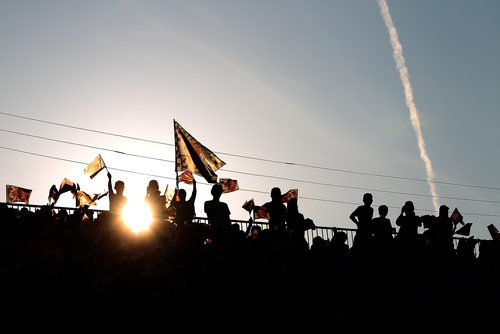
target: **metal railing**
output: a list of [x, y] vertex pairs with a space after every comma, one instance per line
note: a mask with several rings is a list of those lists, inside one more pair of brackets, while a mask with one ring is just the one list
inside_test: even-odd
[[[344, 232], [347, 236], [347, 240], [346, 242], [349, 247], [352, 247], [356, 233], [356, 228], [316, 226], [314, 229], [310, 229], [305, 232], [305, 236], [307, 243], [311, 246], [314, 238], [318, 236], [326, 240], [331, 240], [334, 235], [339, 232]], [[45, 205], [36, 205], [20, 203], [5, 203], [8, 207], [20, 209], [25, 208], [30, 211], [33, 212], [47, 206]], [[238, 224], [241, 230], [246, 231], [250, 223], [248, 220], [230, 220], [234, 224]], [[69, 215], [80, 208], [70, 207], [59, 207], [53, 206], [52, 209], [57, 213], [61, 210], [66, 210]], [[252, 225], [261, 227], [261, 229], [265, 229], [269, 226], [268, 222], [254, 221], [253, 220]], [[195, 217], [193, 222], [198, 223], [208, 223], [208, 219], [205, 217]], [[89, 208], [88, 210], [97, 214], [104, 212], [110, 212], [107, 210], [91, 209]], [[454, 244], [456, 249], [461, 237], [454, 237]], [[479, 254], [479, 242], [475, 245], [475, 254]], [[392, 233], [396, 235], [395, 228]]]

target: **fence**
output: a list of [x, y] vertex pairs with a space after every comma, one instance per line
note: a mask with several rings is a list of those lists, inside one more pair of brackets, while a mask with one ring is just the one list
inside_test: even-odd
[[[311, 245], [314, 238], [318, 236], [326, 240], [331, 240], [334, 235], [339, 232], [344, 232], [347, 236], [347, 246], [352, 247], [354, 239], [356, 233], [356, 229], [352, 228], [334, 227], [316, 226], [315, 229], [306, 230], [305, 237], [309, 245]], [[20, 209], [25, 208], [33, 212], [45, 206], [43, 205], [35, 205], [20, 203], [6, 203], [8, 207]], [[231, 220], [233, 224], [238, 224], [243, 231], [246, 231], [250, 223], [249, 221], [243, 220]], [[74, 212], [77, 208], [65, 207], [55, 207], [54, 205], [53, 210], [57, 213], [61, 210], [66, 210], [70, 214]], [[255, 221], [251, 223], [254, 226], [259, 226], [263, 229], [268, 228], [268, 222], [263, 222]], [[207, 218], [203, 217], [196, 217], [193, 222], [198, 223], [207, 223]], [[104, 212], [108, 212], [108, 210], [88, 209], [96, 214]], [[461, 237], [454, 237], [454, 243], [456, 248]], [[475, 247], [475, 255], [479, 254], [479, 241]], [[394, 234], [397, 234], [394, 229]]]

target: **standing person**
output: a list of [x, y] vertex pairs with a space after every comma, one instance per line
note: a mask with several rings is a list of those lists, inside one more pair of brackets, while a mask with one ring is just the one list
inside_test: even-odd
[[121, 213], [123, 207], [127, 204], [128, 200], [123, 194], [124, 192], [125, 186], [123, 181], [119, 180], [115, 182], [114, 188], [116, 192], [113, 191], [112, 182], [112, 176], [108, 170], [108, 185], [109, 207], [110, 211], [114, 213]]
[[223, 192], [222, 186], [219, 184], [214, 184], [212, 187], [211, 192], [213, 199], [204, 203], [204, 210], [207, 215], [209, 226], [210, 224], [210, 233], [215, 243], [217, 243], [226, 239], [230, 231], [231, 226], [230, 215], [231, 214], [227, 204], [219, 200]]
[[184, 224], [191, 223], [195, 215], [195, 201], [197, 193], [196, 181], [193, 177], [192, 185], [193, 183], [193, 188], [191, 196], [189, 200], [185, 200], [187, 195], [185, 189], [175, 190], [171, 204], [175, 209], [176, 214], [175, 215], [174, 222], [179, 230]]
[[270, 230], [275, 231], [284, 231], [286, 226], [287, 209], [285, 205], [281, 202], [282, 196], [280, 188], [274, 187], [271, 191], [271, 195], [272, 201], [264, 204], [266, 211], [269, 215], [269, 226]]
[[363, 201], [364, 205], [358, 207], [353, 211], [349, 217], [357, 226], [356, 234], [354, 240], [353, 247], [360, 248], [364, 248], [368, 247], [371, 242], [372, 236], [372, 227], [371, 225], [374, 211], [371, 205], [373, 201], [373, 197], [371, 193], [365, 193], [363, 196]]
[[396, 225], [400, 227], [397, 236], [397, 240], [401, 242], [403, 246], [406, 245], [412, 247], [417, 246], [418, 236], [418, 229], [422, 224], [421, 218], [415, 215], [413, 202], [408, 200], [402, 208], [399, 216], [396, 221]]
[[391, 243], [393, 239], [392, 230], [391, 220], [387, 218], [388, 211], [388, 207], [385, 205], [381, 205], [378, 207], [379, 217], [372, 219], [373, 231], [373, 237], [375, 245], [378, 249], [383, 250], [387, 248]]
[[160, 194], [158, 182], [155, 180], [150, 180], [147, 189], [147, 193], [145, 199], [145, 201], [150, 208], [150, 209], [155, 221], [159, 218], [163, 217], [166, 209], [166, 202], [165, 197]]
[[449, 255], [453, 252], [454, 248], [453, 241], [453, 236], [455, 227], [452, 220], [449, 216], [449, 208], [445, 205], [441, 205], [439, 209], [439, 214], [434, 221], [430, 228], [432, 243], [434, 245], [434, 249], [443, 255]]

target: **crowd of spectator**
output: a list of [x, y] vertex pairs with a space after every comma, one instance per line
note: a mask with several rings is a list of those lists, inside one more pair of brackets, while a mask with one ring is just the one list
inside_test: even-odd
[[[426, 234], [388, 238], [385, 207], [379, 209], [380, 217], [374, 221], [375, 229], [367, 229], [366, 208], [356, 209], [350, 217], [359, 225], [355, 245], [348, 247], [345, 233], [339, 231], [330, 239], [315, 237], [309, 245], [305, 240], [303, 232], [315, 225], [299, 213], [296, 200], [291, 200], [286, 211], [288, 225], [274, 222], [264, 229], [252, 225], [245, 230], [225, 219], [225, 227], [183, 221], [180, 225], [167, 220], [156, 220], [148, 231], [136, 234], [125, 228], [120, 215], [112, 211], [95, 214], [86, 207], [76, 209], [71, 213], [45, 206], [35, 212], [0, 205], [0, 269], [3, 323], [17, 326], [18, 331], [48, 329], [54, 332], [149, 332], [153, 330], [198, 329], [209, 331], [252, 329], [300, 330], [323, 329], [340, 332], [359, 332], [376, 331], [404, 333], [423, 333], [470, 329], [493, 323], [500, 294], [497, 287], [500, 277], [500, 248], [496, 240], [481, 241], [479, 255], [466, 242], [460, 247], [436, 246]], [[207, 211], [219, 206], [220, 190], [213, 188], [214, 200], [205, 206]], [[402, 211], [402, 217], [412, 217], [411, 208], [407, 202]], [[401, 231], [405, 223], [401, 217]]]

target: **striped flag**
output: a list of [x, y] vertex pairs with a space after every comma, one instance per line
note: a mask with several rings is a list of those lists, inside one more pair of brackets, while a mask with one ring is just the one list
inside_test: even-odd
[[32, 190], [16, 186], [10, 185], [6, 185], [6, 199], [8, 203], [23, 202], [27, 204], [29, 204], [29, 200]]
[[221, 186], [223, 190], [223, 193], [227, 193], [235, 191], [239, 189], [239, 186], [237, 180], [235, 180], [227, 178], [222, 178], [218, 181]]
[[84, 169], [85, 174], [89, 175], [92, 180], [102, 169], [106, 168], [106, 166], [100, 154]]
[[217, 183], [217, 178], [216, 171], [226, 164], [221, 160], [211, 151], [200, 143], [193, 137], [178, 123], [174, 120], [175, 141], [176, 163], [175, 172], [188, 171], [200, 176], [204, 177], [207, 182], [212, 183]]

